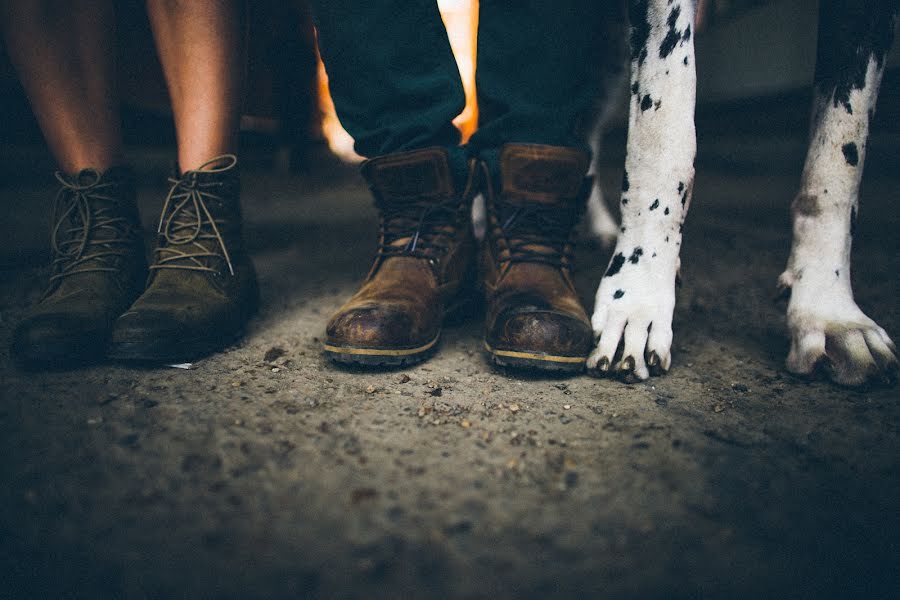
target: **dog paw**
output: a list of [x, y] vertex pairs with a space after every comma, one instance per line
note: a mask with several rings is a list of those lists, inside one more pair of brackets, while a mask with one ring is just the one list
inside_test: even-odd
[[592, 322], [596, 344], [586, 364], [590, 373], [601, 376], [614, 376], [629, 382], [646, 380], [650, 375], [658, 375], [668, 371], [671, 364], [672, 322], [675, 300], [674, 287], [675, 269], [665, 269], [672, 272], [655, 273], [636, 268], [603, 278], [598, 290]]
[[859, 315], [850, 319], [823, 318], [819, 315], [796, 316], [788, 321], [791, 334], [791, 348], [785, 363], [788, 371], [797, 375], [810, 376], [821, 370], [835, 383], [845, 386], [857, 387], [872, 383], [895, 384], [900, 367], [895, 345], [883, 328], [859, 311]]
[[814, 297], [807, 293], [798, 296], [795, 285], [790, 301], [787, 320], [791, 338], [791, 346], [785, 365], [789, 372], [804, 376], [811, 376], [822, 370], [832, 382], [845, 386], [857, 387], [872, 383], [895, 384], [900, 367], [896, 346], [884, 329], [861, 311], [852, 299], [852, 294], [820, 294]]

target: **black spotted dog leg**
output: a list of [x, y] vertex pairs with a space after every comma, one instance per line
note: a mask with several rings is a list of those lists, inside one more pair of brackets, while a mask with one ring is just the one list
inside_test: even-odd
[[694, 119], [696, 79], [692, 30], [696, 6], [693, 0], [629, 0], [631, 56], [631, 90], [626, 166], [621, 202], [622, 224], [612, 259], [599, 285], [592, 320], [597, 345], [588, 359], [588, 368], [596, 373], [617, 375], [626, 379], [644, 380], [652, 373], [667, 372], [671, 363], [672, 324], [682, 227], [691, 199], [696, 148]]
[[792, 373], [810, 375], [821, 365], [832, 380], [840, 385], [857, 386], [877, 379], [894, 380], [898, 365], [896, 347], [883, 329], [859, 309], [854, 300], [850, 280], [850, 260], [852, 236], [858, 208], [858, 197], [870, 121], [873, 115], [887, 51], [890, 47], [897, 4], [892, 0], [821, 0], [814, 102], [810, 143], [798, 194], [792, 202], [793, 240], [787, 266], [778, 283], [790, 296], [786, 317], [792, 343], [785, 365]]

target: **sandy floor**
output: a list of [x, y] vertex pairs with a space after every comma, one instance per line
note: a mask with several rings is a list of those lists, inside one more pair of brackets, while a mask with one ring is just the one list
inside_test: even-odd
[[[794, 378], [781, 368], [787, 345], [782, 310], [770, 301], [788, 250], [788, 207], [797, 173], [735, 175], [700, 169], [682, 257], [684, 282], [675, 316], [674, 367], [668, 376], [638, 385], [581, 377], [512, 376], [491, 369], [480, 352], [480, 323], [475, 320], [447, 330], [440, 354], [421, 366], [398, 372], [351, 372], [330, 367], [319, 351], [325, 321], [369, 268], [374, 214], [364, 188], [351, 169], [328, 168], [316, 175], [276, 176], [255, 168], [245, 172], [247, 235], [261, 278], [263, 307], [242, 344], [185, 369], [131, 369], [111, 364], [65, 372], [27, 373], [12, 367], [7, 348], [11, 327], [42, 289], [45, 216], [54, 187], [7, 177], [1, 187], [0, 230], [7, 240], [0, 280], [0, 596], [27, 597], [333, 597], [568, 597], [579, 591], [595, 597], [889, 597], [898, 590], [900, 409], [897, 388], [850, 391]], [[896, 338], [900, 335], [897, 176], [875, 175], [866, 179], [854, 255], [854, 277], [858, 300]], [[608, 254], [586, 243], [579, 249], [579, 283], [587, 306]], [[152, 225], [164, 194], [162, 169], [146, 168], [141, 196], [146, 223]], [[620, 174], [612, 169], [602, 173], [609, 189], [617, 189]]]

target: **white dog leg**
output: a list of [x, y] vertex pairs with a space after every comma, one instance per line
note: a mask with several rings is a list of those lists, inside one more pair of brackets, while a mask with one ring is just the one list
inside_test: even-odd
[[682, 225], [690, 203], [693, 182], [696, 145], [694, 118], [696, 80], [692, 31], [695, 9], [693, 0], [630, 0], [629, 5], [632, 77], [626, 167], [622, 197], [622, 225], [612, 260], [599, 285], [592, 321], [597, 343], [588, 361], [588, 368], [600, 373], [613, 373], [628, 379], [645, 380], [651, 373], [668, 370], [671, 362], [672, 322], [675, 300], [675, 279], [678, 268]]
[[799, 192], [792, 203], [793, 242], [786, 270], [780, 277], [779, 285], [790, 292], [787, 321], [791, 337], [791, 348], [785, 365], [793, 373], [810, 375], [821, 365], [832, 380], [843, 385], [858, 386], [874, 379], [894, 379], [898, 366], [896, 348], [885, 331], [859, 309], [853, 298], [850, 277], [851, 242], [858, 208], [858, 194], [865, 155], [869, 123], [874, 110], [892, 30], [893, 10], [888, 2], [874, 2], [875, 8], [846, 8], [848, 3], [824, 0], [820, 9], [820, 37], [816, 76], [816, 89], [811, 138]]

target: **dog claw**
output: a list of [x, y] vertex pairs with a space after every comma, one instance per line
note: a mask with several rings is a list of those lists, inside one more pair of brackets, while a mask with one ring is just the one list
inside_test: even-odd
[[659, 363], [659, 357], [655, 351], [651, 351], [648, 356], [646, 363], [647, 363], [648, 368], [656, 367]]
[[600, 372], [608, 372], [610, 367], [610, 360], [604, 356], [598, 363], [596, 369]]
[[635, 367], [635, 359], [630, 356], [623, 359], [618, 368], [618, 372], [623, 374], [633, 372]]

